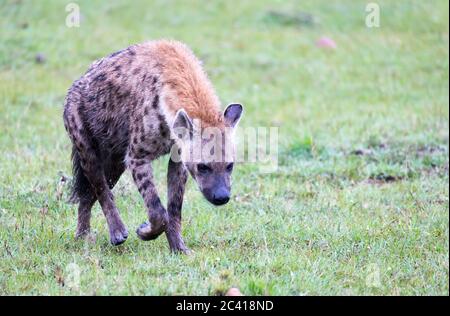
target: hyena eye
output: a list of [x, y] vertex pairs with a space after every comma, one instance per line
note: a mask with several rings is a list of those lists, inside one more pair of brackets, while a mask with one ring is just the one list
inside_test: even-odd
[[232, 172], [234, 164], [233, 163], [229, 163], [226, 167], [227, 172]]
[[197, 165], [197, 169], [199, 173], [204, 174], [205, 174], [211, 171], [212, 170], [208, 165], [201, 163]]

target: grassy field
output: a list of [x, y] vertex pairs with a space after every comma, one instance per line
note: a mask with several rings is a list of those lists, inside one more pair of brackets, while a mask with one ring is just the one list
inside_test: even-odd
[[[82, 17], [80, 28], [65, 27], [67, 1], [0, 0], [0, 295], [22, 294], [45, 295], [108, 295], [163, 294], [220, 295], [233, 285], [247, 295], [449, 295], [449, 9], [447, 1], [380, 1], [381, 25], [378, 29], [365, 27], [366, 1], [345, 0], [341, 1], [78, 1]], [[188, 246], [195, 252], [190, 256], [170, 255], [165, 236], [151, 242], [141, 242], [133, 232], [146, 218], [143, 202], [127, 172], [114, 190], [119, 209], [131, 235], [125, 244], [114, 248], [109, 243], [106, 222], [98, 204], [93, 211], [93, 234], [87, 241], [75, 241], [76, 206], [67, 203], [69, 187], [61, 178], [70, 177], [70, 145], [62, 121], [63, 100], [68, 87], [94, 60], [134, 43], [157, 38], [173, 38], [186, 42], [202, 60], [223, 103], [240, 100], [247, 108], [241, 126], [279, 126], [279, 166], [277, 172], [267, 174], [259, 172], [258, 164], [244, 163], [234, 169], [233, 200], [222, 208], [212, 208], [189, 179], [184, 208], [183, 233]], [[159, 191], [165, 202], [167, 157], [155, 163]], [[335, 50], [318, 48], [315, 42], [324, 35], [338, 43]]]

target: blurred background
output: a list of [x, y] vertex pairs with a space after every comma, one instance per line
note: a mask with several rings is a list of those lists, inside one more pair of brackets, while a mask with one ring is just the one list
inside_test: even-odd
[[[380, 27], [367, 27], [365, 23], [367, 1], [243, 1], [239, 2], [213, 1], [135, 1], [131, 4], [125, 1], [84, 1], [72, 2], [79, 7], [80, 17], [79, 27], [68, 27], [65, 20], [73, 11], [66, 11], [67, 1], [2, 1], [1, 49], [2, 91], [13, 106], [25, 103], [27, 97], [50, 108], [59, 109], [65, 93], [71, 82], [82, 74], [92, 61], [131, 44], [159, 38], [172, 38], [186, 42], [202, 58], [223, 102], [237, 99], [247, 105], [248, 114], [244, 123], [269, 125], [296, 122], [287, 126], [285, 131], [296, 134], [303, 138], [313, 134], [317, 137], [330, 137], [343, 144], [360, 141], [372, 137], [407, 137], [434, 121], [436, 131], [445, 126], [445, 104], [448, 98], [447, 88], [448, 52], [448, 6], [446, 1], [379, 1], [380, 13]], [[331, 48], [317, 47], [323, 37], [332, 40]]]

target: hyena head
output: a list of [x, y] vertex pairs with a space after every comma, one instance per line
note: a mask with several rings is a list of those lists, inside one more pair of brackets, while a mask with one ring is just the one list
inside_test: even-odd
[[172, 160], [175, 156], [181, 160], [197, 183], [200, 190], [208, 201], [215, 205], [222, 205], [227, 203], [230, 198], [231, 184], [231, 176], [233, 169], [235, 157], [235, 153], [234, 132], [243, 111], [242, 105], [238, 104], [230, 104], [226, 109], [221, 117], [219, 126], [203, 126], [200, 120], [192, 120], [184, 110], [179, 110], [176, 115], [173, 125], [173, 129], [177, 146], [176, 154], [172, 150]]

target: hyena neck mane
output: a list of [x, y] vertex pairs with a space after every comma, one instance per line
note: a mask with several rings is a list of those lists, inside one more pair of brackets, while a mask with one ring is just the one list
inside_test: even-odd
[[162, 107], [165, 115], [170, 125], [175, 118], [176, 114], [179, 110], [183, 109], [192, 120], [197, 120], [201, 123], [202, 127], [208, 127], [212, 126], [220, 128], [225, 128], [220, 102], [208, 77], [203, 69], [200, 61], [187, 46], [179, 42], [163, 40], [149, 43], [158, 53], [151, 57], [156, 56], [157, 62], [161, 67], [160, 78], [162, 88], [160, 94]]

